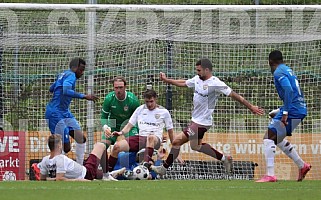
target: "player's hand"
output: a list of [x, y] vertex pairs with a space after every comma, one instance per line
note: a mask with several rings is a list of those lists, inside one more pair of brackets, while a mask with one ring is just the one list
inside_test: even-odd
[[87, 100], [94, 101], [95, 103], [98, 99], [98, 97], [94, 95], [86, 95], [83, 97]]
[[253, 114], [259, 115], [263, 115], [265, 113], [264, 109], [261, 108], [257, 106], [252, 106], [250, 109]]
[[281, 121], [284, 125], [285, 126], [289, 125], [288, 124], [287, 119], [288, 119], [288, 115], [286, 114], [287, 115], [283, 114], [281, 120]]
[[165, 82], [166, 82], [167, 78], [165, 73], [161, 72], [160, 73], [160, 79]]
[[117, 136], [123, 135], [123, 132], [122, 131], [116, 132], [118, 131], [114, 131], [112, 134], [112, 135]]
[[180, 154], [176, 159], [177, 162], [183, 165], [184, 163], [185, 165], [185, 163], [182, 157], [181, 156]]
[[112, 136], [111, 129], [108, 125], [105, 124], [103, 127], [103, 130], [106, 138], [110, 138]]
[[280, 111], [279, 107], [278, 109], [275, 109], [270, 112], [269, 113], [269, 118], [274, 118]]

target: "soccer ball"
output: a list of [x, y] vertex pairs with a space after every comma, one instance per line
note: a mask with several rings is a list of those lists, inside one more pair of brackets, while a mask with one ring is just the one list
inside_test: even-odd
[[142, 165], [138, 165], [140, 166], [136, 166], [133, 170], [133, 176], [135, 180], [144, 180], [148, 179], [149, 174], [149, 170], [144, 166]]
[[15, 181], [16, 179], [16, 174], [12, 171], [5, 171], [2, 177], [2, 180], [5, 181]]

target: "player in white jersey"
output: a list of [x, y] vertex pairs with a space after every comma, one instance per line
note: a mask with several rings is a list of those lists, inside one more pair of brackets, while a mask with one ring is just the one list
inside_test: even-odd
[[221, 94], [228, 96], [244, 105], [254, 114], [263, 115], [264, 113], [263, 109], [253, 105], [240, 95], [235, 92], [228, 86], [218, 78], [212, 75], [212, 69], [213, 67], [211, 61], [205, 58], [200, 60], [196, 64], [196, 71], [197, 75], [191, 79], [187, 80], [176, 80], [167, 78], [164, 73], [160, 73], [160, 79], [166, 83], [175, 85], [181, 87], [188, 87], [194, 89], [193, 104], [194, 105], [191, 122], [183, 131], [183, 132], [176, 136], [172, 144], [171, 150], [166, 160], [162, 166], [152, 166], [151, 168], [157, 173], [163, 175], [166, 173], [167, 168], [169, 168], [177, 157], [180, 150], [180, 146], [189, 141], [192, 149], [193, 150], [200, 152], [222, 161], [225, 167], [226, 172], [231, 175], [233, 169], [232, 166], [232, 157], [229, 155], [226, 156], [219, 152], [208, 144], [201, 142], [205, 133], [212, 125], [212, 114], [219, 96]]
[[[72, 181], [87, 181], [95, 179], [97, 176], [97, 172], [98, 166], [100, 162], [101, 157], [106, 148], [103, 143], [96, 143], [91, 153], [85, 162], [83, 166], [79, 164], [73, 160], [62, 154], [62, 139], [60, 135], [56, 134], [52, 134], [48, 139], [48, 146], [50, 150], [50, 155], [44, 157], [39, 165], [40, 167], [40, 180]], [[126, 168], [112, 172], [106, 180], [117, 180], [113, 178], [116, 174], [118, 175], [124, 172]]]
[[157, 105], [157, 93], [153, 90], [147, 90], [144, 94], [144, 98], [145, 104], [138, 107], [133, 114], [129, 120], [126, 126], [119, 132], [114, 132], [113, 135], [121, 135], [125, 134], [129, 132], [133, 126], [137, 124], [139, 129], [139, 134], [134, 136], [128, 136], [125, 140], [117, 141], [114, 146], [112, 150], [111, 154], [109, 158], [109, 171], [113, 170], [118, 158], [118, 153], [122, 151], [129, 152], [137, 152], [141, 149], [145, 147], [144, 160], [148, 168], [148, 164], [151, 160], [154, 150], [155, 149], [159, 149], [161, 143], [163, 139], [163, 129], [166, 128], [171, 142], [173, 141], [173, 124], [172, 119], [168, 110], [161, 106]]

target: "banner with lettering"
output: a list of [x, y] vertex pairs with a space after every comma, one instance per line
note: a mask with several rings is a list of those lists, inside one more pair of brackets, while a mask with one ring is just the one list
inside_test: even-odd
[[[206, 133], [203, 141], [208, 143], [219, 151], [225, 154], [229, 154], [233, 156], [235, 162], [240, 163], [252, 163], [249, 165], [241, 165], [240, 169], [248, 171], [250, 175], [246, 175], [245, 178], [239, 175], [233, 178], [257, 179], [265, 173], [265, 165], [263, 141], [263, 134], [234, 133], [230, 134], [224, 133]], [[288, 138], [301, 156], [305, 161], [311, 163], [313, 167], [311, 171], [307, 175], [306, 179], [310, 179], [321, 180], [321, 134], [315, 133], [294, 133], [294, 136]], [[49, 154], [49, 150], [47, 146], [47, 139], [50, 134], [49, 132], [28, 132], [26, 138], [26, 160], [39, 159]], [[277, 149], [275, 161], [276, 173], [279, 180], [296, 180], [298, 173], [298, 169], [291, 159], [290, 159], [278, 149]], [[199, 168], [204, 165], [209, 166], [213, 169], [217, 168], [213, 158], [204, 154], [192, 150], [189, 143], [187, 143], [181, 146], [181, 155], [184, 160], [189, 161], [188, 169], [197, 166]], [[72, 151], [66, 155], [71, 158], [75, 158], [74, 142], [71, 140]], [[96, 132], [94, 135], [94, 139], [93, 143], [100, 141], [101, 136], [101, 132]], [[206, 177], [210, 179], [216, 179], [216, 176], [211, 177], [206, 170], [203, 174], [197, 173], [202, 177]], [[167, 154], [170, 150], [170, 144], [169, 140], [163, 146], [166, 150]], [[195, 178], [196, 174], [191, 174], [189, 169], [186, 173], [183, 169], [183, 175], [189, 174]], [[178, 176], [182, 173], [177, 173], [173, 171], [173, 175]], [[26, 162], [26, 168], [29, 169], [29, 162]], [[247, 166], [255, 166], [255, 168], [249, 167]], [[87, 149], [87, 156], [89, 152]]]
[[23, 180], [25, 179], [25, 157], [26, 159], [25, 152], [25, 133], [23, 132], [5, 131], [1, 131], [0, 134], [0, 180], [4, 181]]

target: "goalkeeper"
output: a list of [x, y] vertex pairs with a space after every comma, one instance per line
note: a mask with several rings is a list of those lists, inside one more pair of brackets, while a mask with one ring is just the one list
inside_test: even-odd
[[104, 134], [102, 136], [102, 141], [106, 146], [106, 151], [101, 160], [101, 165], [104, 173], [107, 173], [108, 157], [107, 150], [109, 146], [114, 144], [117, 140], [121, 140], [129, 136], [133, 136], [138, 134], [138, 128], [135, 126], [130, 130], [128, 134], [119, 136], [112, 136], [112, 132], [116, 131], [120, 131], [123, 126], [126, 125], [129, 119], [136, 109], [136, 108], [140, 106], [140, 103], [138, 99], [132, 92], [126, 91], [126, 87], [127, 83], [124, 77], [118, 76], [113, 79], [112, 82], [114, 90], [106, 95], [101, 112], [101, 122], [104, 130]]

